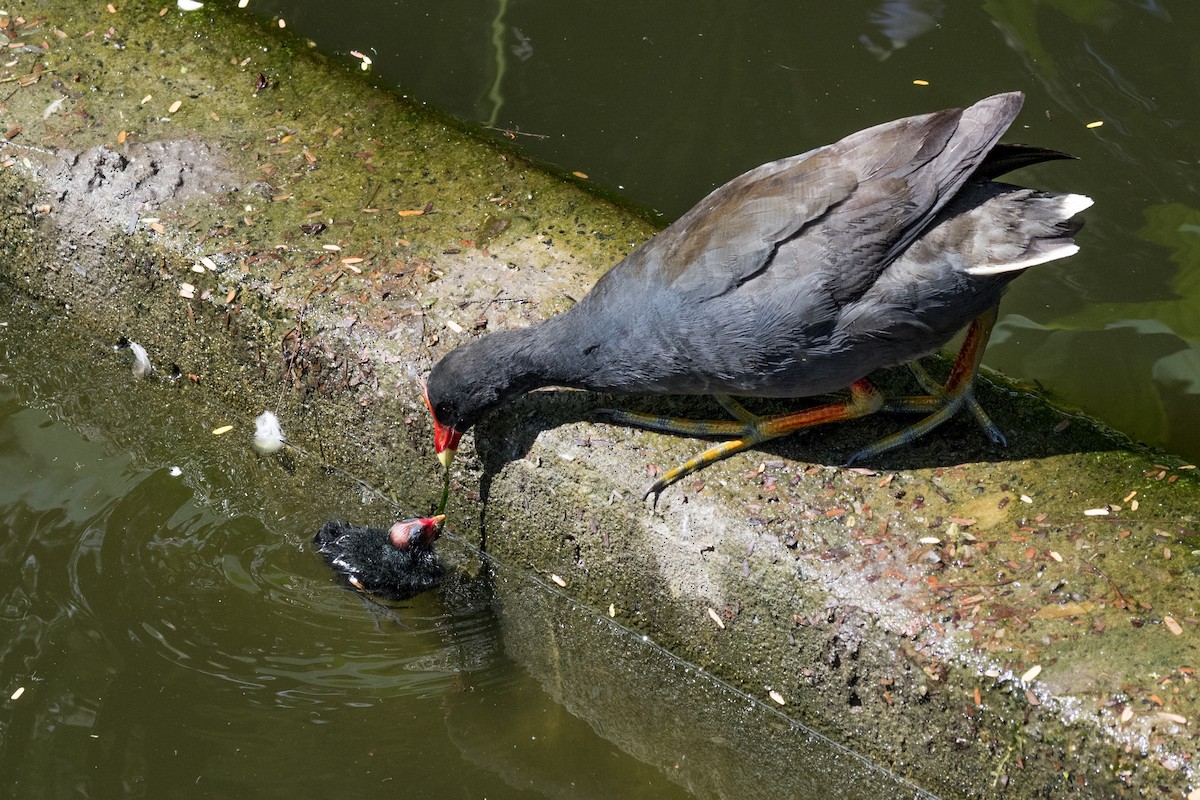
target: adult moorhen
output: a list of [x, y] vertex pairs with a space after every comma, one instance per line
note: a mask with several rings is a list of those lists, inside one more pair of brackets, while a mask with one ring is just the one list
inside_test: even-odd
[[[997, 143], [1023, 105], [1021, 92], [991, 96], [971, 106], [897, 120], [858, 132], [828, 146], [760, 166], [728, 182], [616, 265], [571, 310], [527, 329], [498, 332], [465, 344], [446, 355], [431, 371], [424, 392], [434, 420], [436, 453], [448, 468], [463, 432], [494, 408], [538, 387], [554, 385], [609, 392], [715, 395], [735, 421], [690, 421], [611, 411], [614, 421], [675, 432], [736, 437], [664, 474], [646, 495], [719, 458], [810, 425], [857, 417], [880, 410], [933, 410], [928, 418], [855, 454], [852, 461], [877, 455], [933, 428], [966, 406], [995, 441], [1004, 441], [972, 396], [972, 383], [1005, 286], [1027, 267], [1072, 255], [1079, 250], [1072, 238], [1082, 224], [1071, 218], [1093, 202], [1083, 195], [1045, 193], [992, 180], [1017, 167], [1070, 156], [1052, 150]], [[879, 368], [908, 363], [943, 346], [970, 323], [967, 338], [945, 387], [923, 380], [930, 396], [885, 400], [865, 378]], [[767, 419], [757, 417], [738, 404], [734, 397], [792, 398], [824, 394], [850, 387], [847, 400]]]
[[438, 538], [443, 515], [433, 517], [408, 519], [396, 523], [387, 531], [335, 521], [327, 521], [313, 538], [313, 546], [337, 572], [352, 586], [370, 594], [397, 601], [408, 599], [435, 587], [443, 577], [443, 569], [432, 548], [433, 542]]

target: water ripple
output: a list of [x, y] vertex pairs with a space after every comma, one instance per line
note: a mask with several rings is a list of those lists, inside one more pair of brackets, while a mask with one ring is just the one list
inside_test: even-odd
[[[203, 472], [192, 471], [191, 482], [172, 476], [166, 468], [135, 469], [126, 455], [111, 456], [81, 439], [65, 449], [72, 457], [41, 461], [8, 484], [4, 524], [12, 533], [0, 542], [0, 577], [9, 588], [0, 597], [0, 626], [8, 632], [0, 651], [7, 674], [32, 674], [56, 649], [52, 642], [60, 635], [87, 643], [65, 649], [112, 665], [149, 656], [239, 687], [253, 704], [320, 707], [376, 705], [382, 698], [445, 691], [464, 668], [478, 668], [492, 651], [496, 631], [486, 594], [475, 598], [470, 591], [430, 593], [393, 608], [382, 607], [340, 587], [307, 542], [321, 520], [302, 530], [273, 530], [256, 517], [221, 515], [215, 487], [203, 485]], [[27, 456], [63, 447], [62, 427], [40, 411], [20, 410], [3, 421], [3, 435]]]

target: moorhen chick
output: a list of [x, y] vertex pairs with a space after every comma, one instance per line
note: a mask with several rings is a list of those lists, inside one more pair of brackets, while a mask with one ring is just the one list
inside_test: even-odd
[[396, 523], [388, 530], [358, 526], [338, 521], [327, 521], [313, 539], [313, 546], [337, 572], [352, 586], [373, 595], [396, 601], [406, 600], [437, 586], [443, 575], [443, 569], [432, 548], [433, 542], [438, 538], [444, 514], [432, 517], [407, 519]]
[[[873, 457], [930, 430], [966, 406], [996, 442], [1004, 439], [972, 398], [973, 381], [1005, 286], [1025, 269], [1076, 253], [1074, 215], [1093, 204], [1085, 195], [1045, 193], [992, 180], [1017, 167], [1070, 156], [1042, 148], [997, 144], [1023, 105], [1021, 92], [991, 96], [968, 107], [900, 119], [861, 131], [830, 145], [760, 166], [726, 183], [617, 264], [570, 310], [530, 328], [492, 333], [453, 350], [433, 367], [425, 387], [439, 460], [448, 468], [462, 433], [498, 406], [536, 388], [553, 385], [607, 392], [715, 395], [734, 421], [689, 421], [618, 411], [609, 414], [617, 422], [694, 435], [734, 437], [661, 476], [646, 494], [656, 493], [684, 475], [729, 454], [813, 424], [854, 418], [883, 409], [932, 412], [926, 419], [855, 454], [852, 460]], [[970, 323], [970, 331], [945, 386], [936, 386], [920, 371], [928, 396], [885, 399], [865, 378], [879, 368], [905, 364], [939, 349]], [[848, 389], [846, 400], [766, 419], [744, 410], [735, 397], [799, 398]]]

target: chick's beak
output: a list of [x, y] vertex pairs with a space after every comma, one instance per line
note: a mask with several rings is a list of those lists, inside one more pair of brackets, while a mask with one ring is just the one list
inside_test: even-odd
[[427, 518], [422, 518], [421, 522], [423, 523], [421, 532], [426, 541], [426, 544], [430, 545], [439, 538], [441, 531], [441, 525], [446, 518], [444, 514], [440, 514], [433, 517]]

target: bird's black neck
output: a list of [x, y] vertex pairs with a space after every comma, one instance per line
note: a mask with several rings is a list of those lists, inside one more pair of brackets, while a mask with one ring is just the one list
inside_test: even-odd
[[571, 333], [576, 326], [568, 312], [528, 328], [497, 332], [483, 338], [472, 345], [480, 350], [480, 355], [490, 367], [497, 379], [499, 393], [510, 399], [530, 391], [547, 386], [560, 386], [587, 388], [592, 371]]

